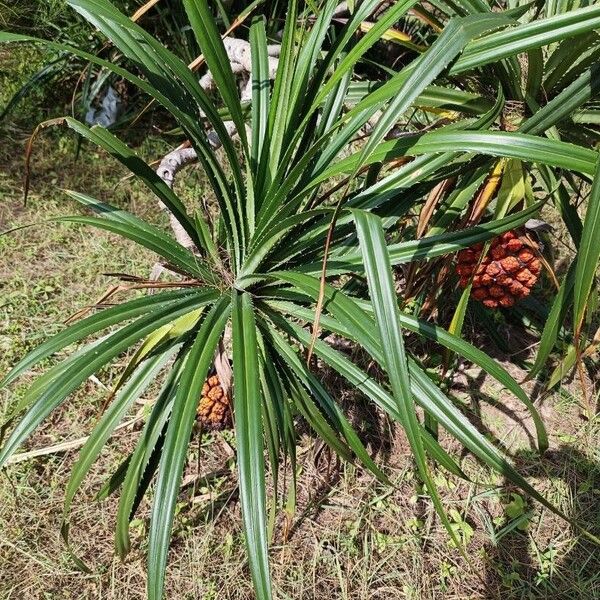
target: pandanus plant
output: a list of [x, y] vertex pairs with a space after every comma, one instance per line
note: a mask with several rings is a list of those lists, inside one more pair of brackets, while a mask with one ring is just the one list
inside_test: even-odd
[[[172, 155], [170, 177], [156, 172], [111, 132], [66, 117], [60, 121], [122, 163], [154, 193], [169, 212], [176, 236], [121, 209], [74, 191], [68, 194], [96, 215], [67, 217], [68, 221], [112, 231], [151, 250], [173, 275], [167, 288], [106, 307], [106, 302], [32, 351], [3, 379], [4, 387], [42, 360], [88, 338], [88, 342], [37, 379], [14, 408], [0, 455], [1, 465], [86, 379], [134, 346], [140, 344], [78, 458], [67, 487], [62, 532], [68, 543], [70, 508], [79, 487], [104, 444], [135, 401], [157, 378], [162, 383], [134, 448], [107, 483], [102, 495], [120, 491], [115, 546], [122, 557], [130, 550], [129, 521], [153, 482], [148, 552], [148, 598], [162, 598], [169, 543], [180, 483], [203, 386], [218, 352], [232, 360], [232, 397], [241, 507], [250, 568], [258, 599], [272, 598], [267, 546], [273, 521], [267, 514], [266, 472], [273, 482], [272, 509], [278, 505], [280, 463], [288, 460], [295, 477], [296, 425], [300, 418], [342, 459], [356, 462], [386, 483], [386, 476], [315, 369], [317, 359], [404, 428], [420, 478], [442, 522], [454, 537], [430, 471], [432, 462], [459, 477], [467, 477], [437, 439], [440, 426], [478, 459], [554, 512], [559, 512], [520, 475], [491, 441], [479, 431], [426, 372], [418, 354], [405, 347], [406, 333], [418, 335], [480, 366], [527, 407], [535, 424], [539, 451], [548, 447], [547, 435], [538, 412], [519, 384], [492, 358], [455, 333], [422, 318], [398, 280], [398, 265], [432, 281], [449, 270], [443, 258], [524, 226], [546, 204], [556, 203], [580, 249], [572, 274], [576, 334], [580, 336], [598, 257], [599, 185], [593, 187], [583, 228], [568, 196], [574, 178], [589, 180], [598, 170], [598, 152], [586, 144], [594, 128], [581, 122], [595, 110], [580, 111], [596, 92], [598, 5], [558, 14], [539, 15], [529, 4], [494, 13], [483, 0], [424, 2], [399, 0], [373, 19], [378, 0], [356, 2], [347, 18], [339, 19], [336, 1], [309, 3], [315, 14], [290, 0], [280, 43], [275, 53], [267, 40], [264, 17], [254, 16], [249, 27], [250, 81], [241, 97], [234, 73], [231, 38], [223, 40], [207, 0], [183, 0], [212, 84], [203, 86], [194, 71], [106, 0], [66, 0], [130, 61], [131, 72], [76, 48], [9, 33], [0, 34], [2, 42], [33, 42], [69, 52], [116, 73], [141, 89], [171, 114], [189, 141]], [[355, 68], [398, 22], [409, 17], [424, 21], [423, 45], [412, 45], [403, 64], [378, 82], [355, 81]], [[192, 157], [198, 160], [210, 184], [211, 210], [186, 207], [172, 187], [173, 176]], [[515, 195], [507, 184], [491, 191], [492, 177], [503, 169], [530, 187], [532, 181], [548, 193]], [[377, 376], [330, 342], [332, 333], [360, 347], [381, 369]], [[550, 353], [569, 305], [567, 288], [562, 288], [542, 353]], [[521, 106], [516, 122], [506, 127], [509, 106]], [[412, 225], [414, 213], [420, 213], [418, 233]]]

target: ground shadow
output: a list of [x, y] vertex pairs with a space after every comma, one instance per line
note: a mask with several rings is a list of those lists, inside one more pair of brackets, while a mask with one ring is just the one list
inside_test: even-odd
[[[574, 526], [561, 520], [544, 509], [540, 517], [542, 521], [556, 520], [556, 524], [549, 528], [548, 538], [541, 540], [536, 536], [537, 546], [530, 534], [541, 524], [538, 518], [533, 518], [526, 530], [505, 528], [505, 536], [486, 547], [487, 569], [485, 575], [486, 587], [486, 598], [493, 599], [497, 598], [508, 599], [594, 600], [600, 598], [600, 546], [586, 539]], [[571, 520], [596, 535], [600, 534], [600, 464], [570, 446], [564, 445], [555, 450], [550, 450], [542, 457], [523, 450], [514, 457], [515, 467], [533, 481], [538, 477], [557, 482], [556, 487], [564, 491], [558, 494], [549, 491], [545, 494], [556, 502], [561, 502]], [[507, 493], [519, 493], [512, 484], [507, 483]]]

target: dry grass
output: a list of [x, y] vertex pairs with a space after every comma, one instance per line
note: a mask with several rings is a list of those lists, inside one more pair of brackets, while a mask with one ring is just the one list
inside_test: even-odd
[[[526, 502], [499, 477], [493, 477], [467, 456], [462, 465], [476, 483], [470, 484], [438, 473], [437, 480], [458, 532], [466, 542], [470, 564], [453, 548], [416, 480], [404, 437], [380, 417], [376, 419], [356, 398], [345, 398], [355, 420], [368, 425], [366, 433], [395, 486], [386, 489], [353, 465], [338, 466], [315, 447], [309, 434], [301, 438], [299, 506], [288, 543], [283, 545], [281, 520], [276, 528], [272, 549], [273, 580], [278, 599], [482, 599], [507, 598], [600, 599], [600, 550], [582, 541], [578, 533], [552, 514]], [[96, 492], [136, 439], [136, 426], [116, 433], [85, 481], [72, 516], [72, 548], [90, 565], [91, 574], [77, 572], [59, 536], [63, 493], [76, 452], [61, 453], [17, 464], [4, 472], [0, 480], [0, 599], [72, 599], [132, 600], [145, 597], [144, 552], [149, 503], [145, 500], [133, 524], [134, 550], [123, 564], [113, 556], [112, 536], [117, 501], [94, 502]], [[66, 316], [97, 298], [112, 281], [101, 273], [115, 271], [144, 275], [152, 265], [152, 256], [109, 234], [60, 223], [46, 223], [0, 238], [0, 375], [30, 347], [57, 330]], [[481, 373], [467, 365], [451, 390], [483, 428], [497, 434], [531, 481], [572, 517], [599, 533], [600, 464], [598, 423], [579, 420], [577, 381], [539, 402], [551, 434], [551, 449], [543, 459], [531, 452], [531, 425], [522, 406]], [[201, 440], [200, 479], [182, 490], [167, 579], [168, 599], [240, 600], [253, 598], [244, 556], [234, 463], [226, 434]], [[0, 230], [76, 211], [57, 188], [79, 189], [151, 217], [155, 203], [131, 180], [114, 187], [124, 173], [101, 152], [89, 148], [73, 163], [74, 141], [52, 133], [38, 142], [31, 196], [27, 208], [21, 202], [21, 151], [26, 133], [15, 128], [3, 131], [0, 182]], [[90, 381], [37, 431], [26, 447], [38, 448], [88, 433], [103, 403], [104, 389]], [[5, 414], [25, 385], [0, 392], [0, 414]], [[202, 194], [202, 178], [197, 173], [182, 192], [189, 200]], [[198, 438], [193, 439], [186, 476], [196, 474]], [[514, 356], [498, 356], [519, 380], [525, 372], [514, 365]], [[139, 150], [148, 157], [157, 156], [160, 142], [153, 140]], [[515, 352], [530, 343], [515, 330], [511, 339]], [[108, 386], [118, 371], [117, 365], [101, 374], [101, 382]], [[517, 519], [528, 525], [524, 531], [505, 527]], [[487, 343], [481, 333], [477, 343]], [[448, 439], [446, 445], [460, 452]]]

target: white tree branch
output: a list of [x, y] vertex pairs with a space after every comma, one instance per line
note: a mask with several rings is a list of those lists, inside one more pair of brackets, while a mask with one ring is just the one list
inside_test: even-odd
[[[233, 38], [225, 38], [223, 42], [234, 74], [246, 74], [241, 87], [241, 101], [247, 101], [251, 99], [252, 86], [250, 73], [252, 69], [250, 44], [244, 40]], [[179, 170], [195, 161], [197, 157], [195, 151], [189, 147], [179, 147], [168, 154], [163, 158], [157, 170], [160, 177], [172, 188], [174, 179]], [[269, 57], [269, 79], [274, 79], [277, 70], [278, 62], [277, 58], [280, 52], [280, 45], [269, 45], [267, 49]], [[210, 91], [214, 89], [215, 83], [212, 75], [209, 71], [198, 80], [205, 91]], [[215, 150], [221, 147], [222, 143], [215, 131], [211, 130], [207, 135], [211, 147]], [[233, 136], [236, 130], [235, 125], [229, 121], [224, 123], [229, 135]]]
[[[158, 176], [172, 189], [175, 177], [178, 171], [185, 166], [194, 162], [197, 158], [196, 151], [191, 147], [181, 146], [168, 154], [162, 159], [157, 171]], [[172, 213], [169, 213], [170, 225], [177, 240], [180, 244], [189, 249], [194, 249], [195, 245], [193, 241], [185, 230]], [[165, 205], [159, 200], [160, 210], [166, 210]]]
[[[233, 74], [242, 74], [241, 89], [240, 95], [242, 102], [250, 101], [252, 96], [252, 83], [251, 72], [252, 68], [250, 44], [244, 40], [226, 37], [223, 41]], [[157, 170], [159, 177], [172, 189], [176, 175], [181, 169], [197, 160], [197, 154], [195, 150], [187, 145], [182, 145], [169, 153], [162, 159]], [[192, 250], [196, 247], [190, 237], [173, 215], [170, 215], [170, 224], [177, 241], [185, 247]], [[276, 74], [280, 49], [280, 45], [269, 45], [267, 49], [269, 65], [269, 79], [274, 79]], [[215, 87], [214, 77], [208, 70], [199, 80], [201, 87], [206, 91], [212, 91]], [[211, 149], [216, 150], [222, 146], [222, 142], [214, 129], [206, 133]], [[225, 127], [229, 136], [233, 137], [236, 133], [235, 124], [231, 121], [226, 121]], [[161, 202], [160, 206], [164, 211], [165, 207]]]

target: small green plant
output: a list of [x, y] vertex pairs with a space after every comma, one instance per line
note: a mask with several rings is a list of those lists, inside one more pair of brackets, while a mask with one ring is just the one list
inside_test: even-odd
[[[587, 181], [598, 172], [598, 151], [560, 139], [559, 128], [566, 123], [566, 139], [578, 141], [571, 117], [596, 93], [594, 62], [573, 60], [574, 45], [588, 39], [600, 25], [600, 6], [540, 16], [529, 4], [494, 13], [484, 1], [440, 2], [427, 47], [414, 49], [403, 66], [382, 81], [357, 81], [355, 69], [381, 37], [420, 3], [410, 0], [395, 1], [364, 34], [357, 35], [380, 2], [372, 0], [354, 4], [343, 25], [336, 21], [337, 2], [290, 3], [276, 58], [268, 43], [264, 17], [256, 16], [249, 27], [250, 83], [242, 103], [227, 50], [206, 0], [184, 0], [184, 6], [220, 101], [216, 106], [187, 64], [106, 0], [67, 0], [137, 68], [135, 73], [76, 48], [15, 33], [0, 33], [0, 42], [31, 42], [83, 58], [131, 82], [167, 109], [190, 143], [174, 153], [173, 176], [190, 156], [197, 158], [211, 183], [212, 204], [199, 209], [184, 205], [162, 172], [158, 174], [122, 141], [102, 127], [89, 128], [69, 116], [59, 121], [127, 166], [156, 195], [169, 212], [176, 237], [126, 211], [73, 191], [67, 193], [96, 215], [65, 217], [66, 221], [107, 229], [156, 252], [173, 282], [134, 280], [129, 289], [157, 288], [159, 292], [98, 309], [40, 345], [17, 364], [0, 385], [8, 385], [33, 366], [74, 344], [89, 340], [37, 379], [14, 407], [0, 456], [2, 466], [44, 419], [91, 376], [132, 347], [139, 347], [111, 394], [110, 401], [73, 468], [66, 495], [62, 532], [68, 544], [71, 505], [83, 480], [115, 428], [138, 397], [157, 379], [162, 383], [135, 448], [107, 482], [99, 497], [120, 491], [115, 547], [122, 557], [129, 551], [131, 518], [154, 480], [153, 506], [148, 536], [148, 598], [162, 599], [168, 549], [181, 479], [202, 387], [216, 356], [231, 358], [233, 366], [233, 405], [240, 497], [251, 574], [259, 600], [272, 598], [268, 556], [269, 524], [275, 522], [266, 509], [266, 477], [268, 472], [278, 493], [281, 462], [288, 461], [296, 474], [296, 424], [300, 417], [344, 460], [357, 462], [386, 484], [385, 469], [375, 463], [346, 415], [320, 379], [314, 356], [404, 428], [423, 488], [457, 548], [468, 542], [473, 532], [457, 510], [447, 514], [430, 468], [430, 459], [457, 477], [467, 477], [437, 438], [441, 426], [477, 458], [552, 511], [559, 512], [520, 475], [494, 445], [427, 374], [421, 356], [405, 343], [406, 335], [443, 346], [446, 363], [452, 353], [479, 365], [526, 405], [535, 425], [539, 450], [547, 448], [547, 433], [534, 405], [510, 374], [489, 356], [460, 337], [463, 311], [469, 300], [468, 287], [448, 330], [420, 317], [429, 300], [443, 304], [449, 285], [447, 256], [523, 226], [551, 200], [571, 219], [580, 250], [568, 283], [564, 284], [548, 319], [538, 359], [545, 362], [555, 344], [567, 308], [574, 306], [574, 342], [583, 341], [583, 322], [600, 250], [593, 242], [600, 232], [600, 179], [591, 190], [584, 226], [578, 226], [561, 171]], [[323, 334], [345, 338], [379, 366], [381, 377], [370, 373], [359, 358], [351, 359]], [[494, 189], [493, 183], [507, 167], [518, 183]], [[403, 294], [397, 292], [399, 264], [408, 269]], [[449, 188], [438, 205], [430, 199], [442, 183]], [[528, 192], [534, 181], [548, 191], [535, 199]], [[286, 509], [293, 508], [295, 482], [291, 482]], [[528, 55], [527, 69], [515, 57]]]
[[[456, 509], [449, 509], [448, 514], [452, 530], [459, 541], [464, 546], [468, 546], [474, 534], [474, 531], [472, 527]], [[453, 540], [451, 540], [451, 544], [455, 545], [457, 543]]]
[[507, 527], [516, 528], [522, 531], [526, 531], [529, 525], [530, 517], [526, 501], [520, 494], [512, 493], [511, 496], [511, 500], [505, 507], [505, 514], [509, 521]]
[[448, 584], [457, 573], [457, 567], [451, 564], [446, 561], [443, 561], [440, 567], [440, 580], [442, 592], [448, 590]]

